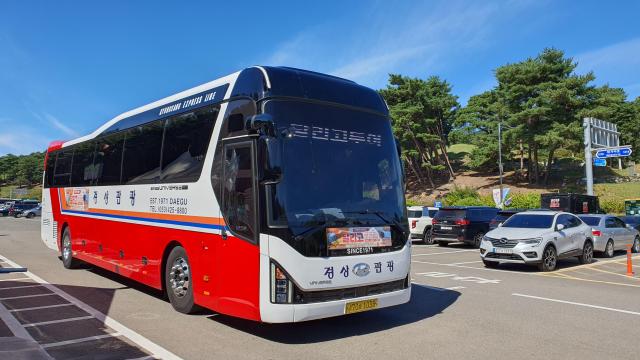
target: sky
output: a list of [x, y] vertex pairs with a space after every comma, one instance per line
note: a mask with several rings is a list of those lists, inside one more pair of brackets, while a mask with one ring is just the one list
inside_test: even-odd
[[252, 65], [285, 65], [337, 75], [376, 89], [385, 88], [390, 72], [423, 78], [436, 74], [451, 83], [462, 105], [469, 97], [495, 87], [493, 72], [499, 66], [535, 56], [547, 46], [561, 49], [578, 63], [577, 73], [595, 72], [595, 85], [607, 84], [624, 88], [630, 100], [640, 96], [640, 28], [637, 17], [640, 12], [640, 1], [456, 1], [275, 1], [270, 2], [236, 1], [67, 1], [3, 0], [0, 4], [0, 156], [8, 153], [23, 154], [44, 150], [52, 140], [67, 140], [87, 134], [121, 113]]

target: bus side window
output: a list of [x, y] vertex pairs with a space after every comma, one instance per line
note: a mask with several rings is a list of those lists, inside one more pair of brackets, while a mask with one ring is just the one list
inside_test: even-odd
[[86, 186], [90, 185], [93, 175], [93, 163], [95, 142], [89, 142], [78, 145], [75, 150], [72, 167], [71, 186]]
[[56, 161], [53, 179], [53, 187], [68, 187], [70, 184], [71, 169], [73, 153], [73, 148], [68, 150], [60, 151], [57, 156]]
[[45, 177], [44, 183], [44, 187], [47, 188], [51, 187], [53, 184], [53, 178], [56, 158], [57, 156], [57, 152], [53, 152], [55, 153], [49, 153], [47, 159]]
[[223, 198], [222, 209], [227, 225], [231, 231], [250, 241], [255, 241], [256, 229], [255, 191], [253, 158], [252, 153], [252, 142], [243, 142], [245, 143], [230, 144], [225, 146], [224, 157], [224, 179], [222, 188]]
[[97, 143], [93, 170], [94, 185], [120, 185], [122, 158], [124, 139], [124, 133], [122, 132], [116, 134], [110, 135], [100, 139]]

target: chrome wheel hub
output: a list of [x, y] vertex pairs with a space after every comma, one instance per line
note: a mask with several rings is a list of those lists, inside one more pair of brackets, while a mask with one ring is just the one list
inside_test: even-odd
[[587, 263], [591, 263], [593, 258], [593, 247], [589, 244], [587, 244], [584, 249], [585, 255], [584, 254], [585, 262]]
[[556, 259], [554, 251], [550, 248], [545, 251], [544, 262], [547, 268], [551, 269], [555, 267], [556, 261]]
[[188, 292], [190, 281], [190, 274], [188, 262], [182, 257], [178, 257], [173, 263], [169, 275], [169, 279], [170, 285], [175, 295], [180, 298], [185, 296]]
[[69, 237], [65, 237], [63, 240], [63, 247], [62, 254], [64, 259], [69, 259], [71, 255], [71, 244], [70, 239]]
[[608, 242], [607, 244], [607, 248], [606, 251], [609, 256], [612, 256], [614, 253], [613, 247], [613, 243], [612, 242]]

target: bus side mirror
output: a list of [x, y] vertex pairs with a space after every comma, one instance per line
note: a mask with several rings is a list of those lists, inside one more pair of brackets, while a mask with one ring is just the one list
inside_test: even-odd
[[275, 136], [275, 125], [272, 116], [268, 114], [265, 113], [253, 115], [248, 118], [246, 122], [246, 126], [245, 126], [247, 130], [261, 130], [267, 135], [273, 137]]
[[258, 178], [260, 184], [268, 185], [280, 182], [282, 174], [282, 165], [281, 142], [274, 137], [268, 136], [260, 136], [258, 143], [260, 162]]

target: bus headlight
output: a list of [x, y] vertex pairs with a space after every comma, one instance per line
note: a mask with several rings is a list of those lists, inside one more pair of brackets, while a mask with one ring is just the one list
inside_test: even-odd
[[293, 291], [293, 285], [286, 274], [277, 264], [271, 263], [271, 302], [274, 303], [283, 304], [292, 303]]

